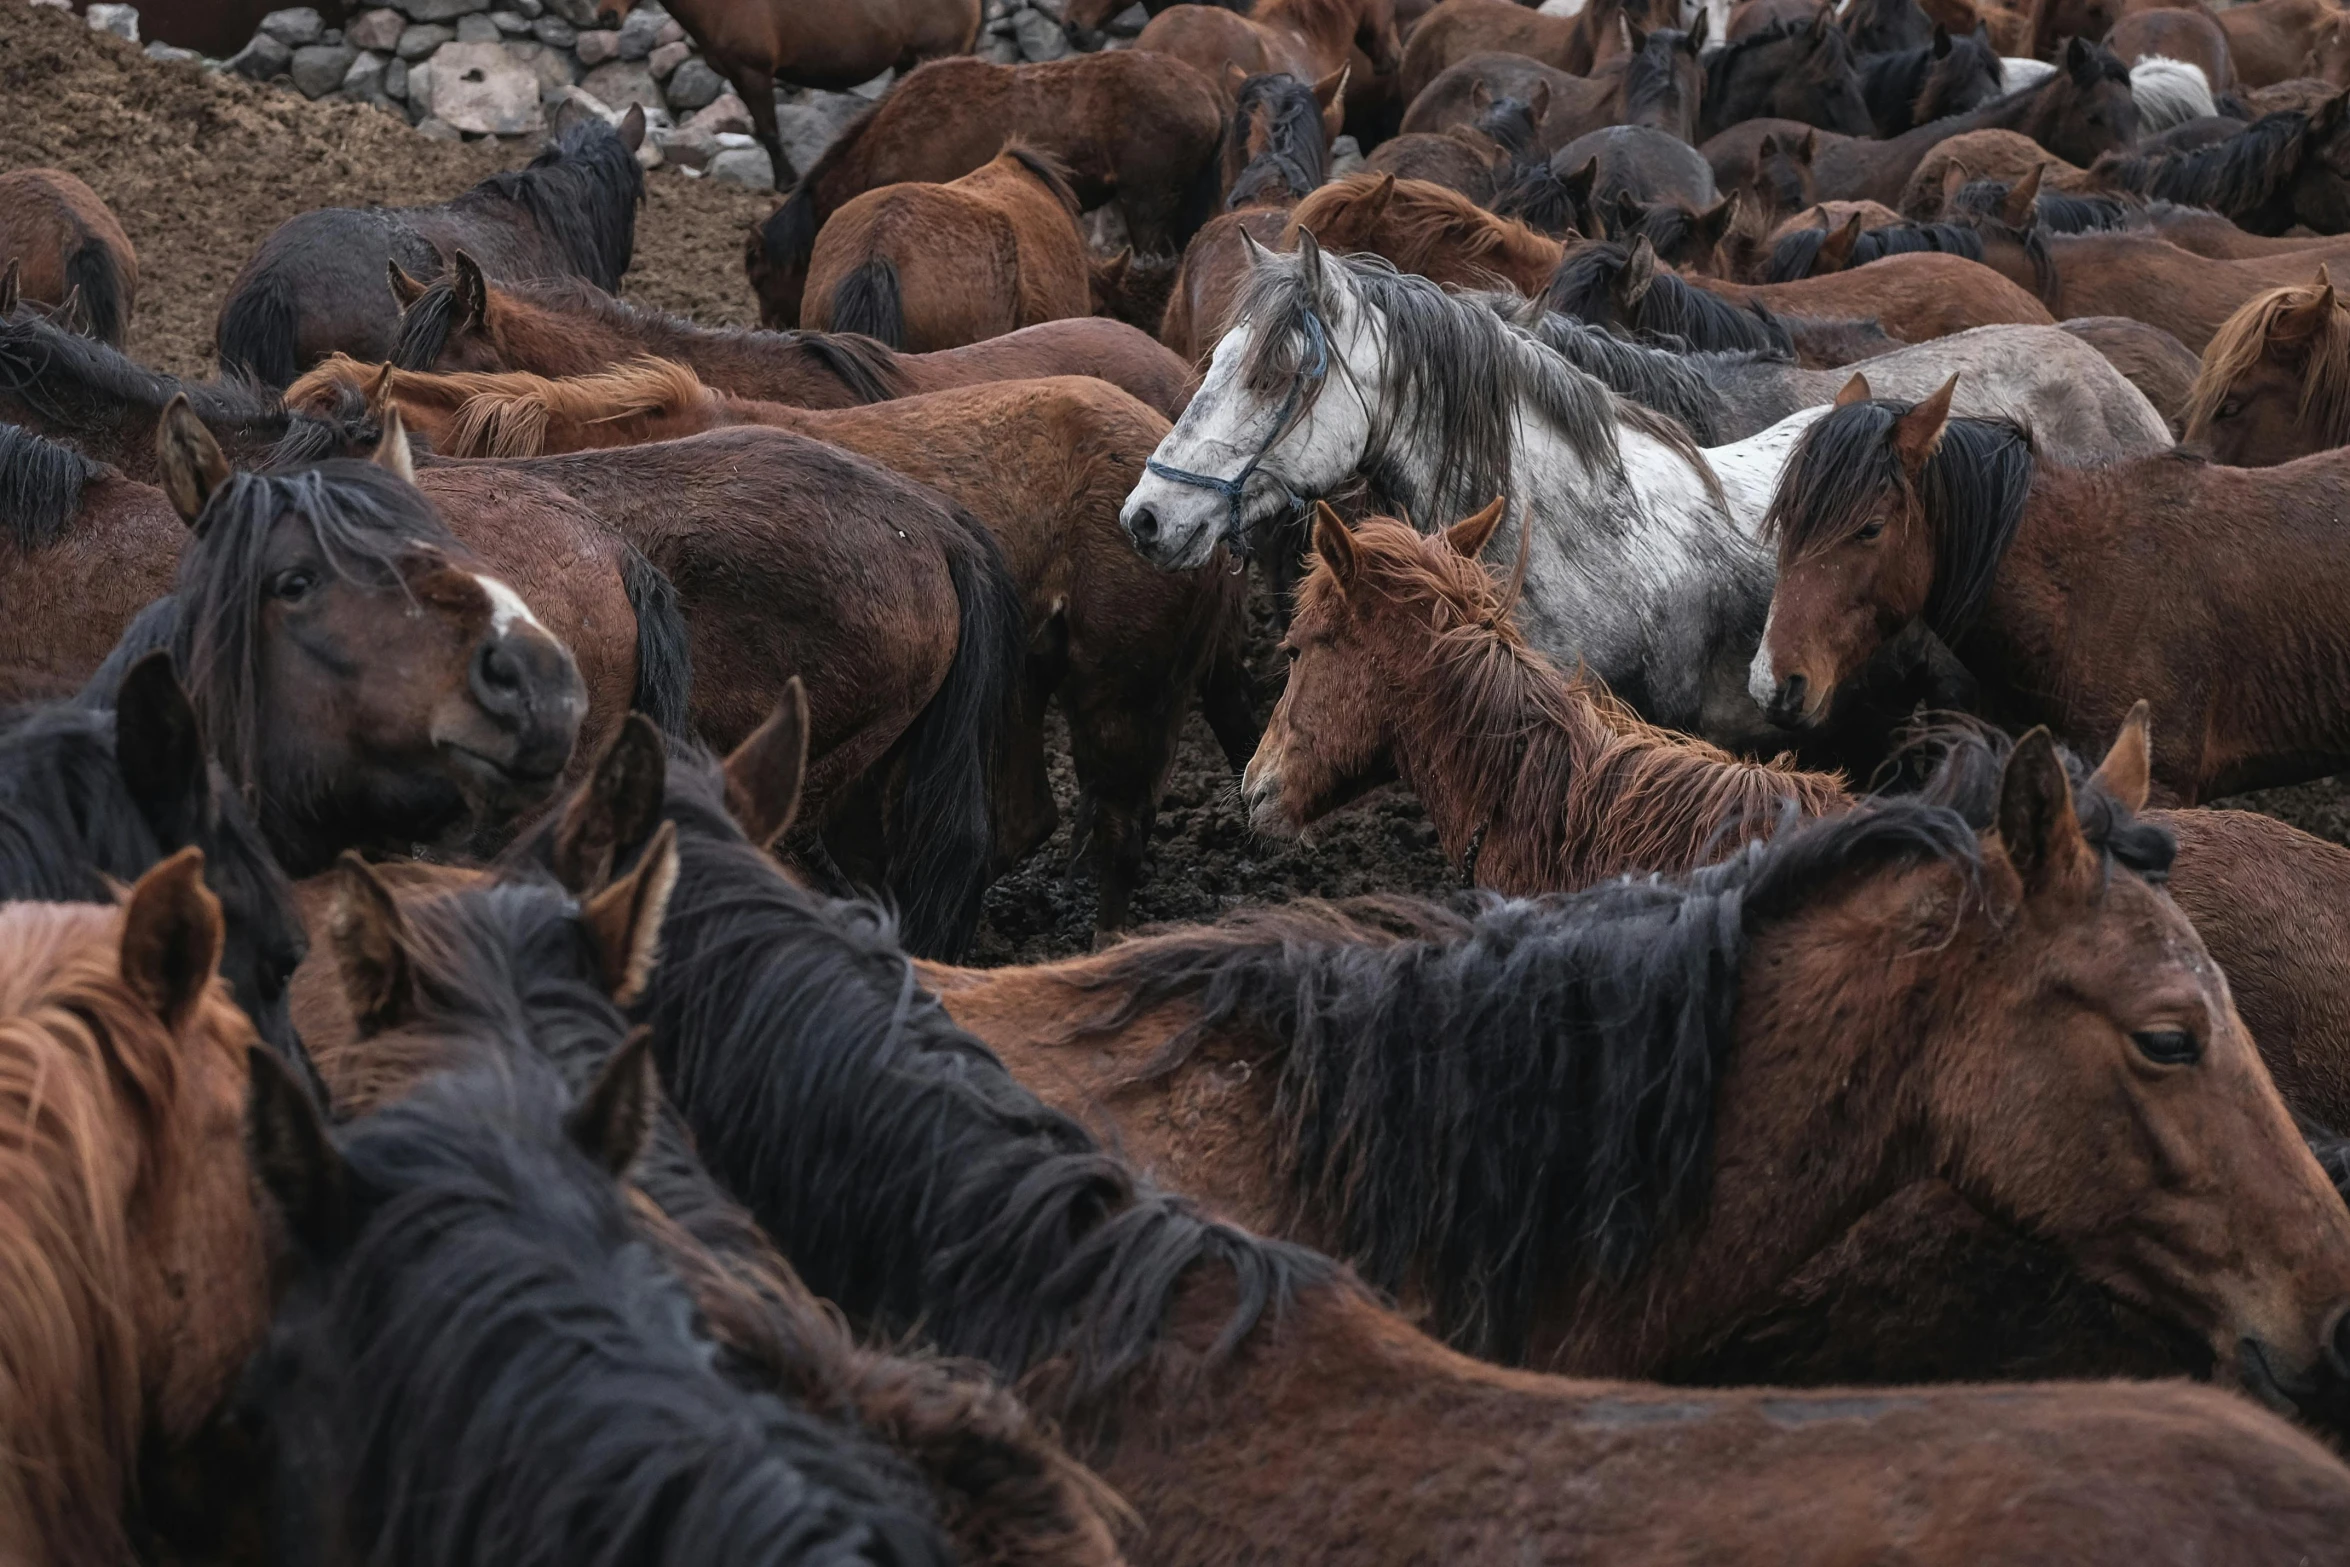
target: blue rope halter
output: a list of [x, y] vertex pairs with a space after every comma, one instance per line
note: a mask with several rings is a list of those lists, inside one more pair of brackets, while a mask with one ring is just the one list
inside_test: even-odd
[[[1146, 471], [1169, 481], [1208, 490], [1223, 497], [1229, 510], [1228, 536], [1240, 551], [1246, 554], [1248, 527], [1245, 520], [1243, 492], [1269, 450], [1287, 431], [1300, 406], [1308, 385], [1320, 382], [1328, 370], [1327, 333], [1318, 313], [1310, 308], [1304, 313], [1304, 328], [1309, 342], [1309, 360], [1293, 383], [1268, 435], [1234, 477], [1227, 479], [1179, 469], [1153, 458], [1146, 459]], [[1293, 513], [1302, 508], [1302, 499], [1291, 492], [1288, 507]]]

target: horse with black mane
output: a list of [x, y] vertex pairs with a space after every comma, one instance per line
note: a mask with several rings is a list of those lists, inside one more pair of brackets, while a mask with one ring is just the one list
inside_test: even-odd
[[645, 130], [642, 108], [632, 107], [617, 129], [591, 116], [565, 130], [523, 170], [496, 174], [448, 202], [412, 208], [320, 209], [299, 215], [274, 230], [233, 279], [216, 320], [216, 347], [222, 370], [280, 389], [327, 353], [342, 351], [374, 362], [390, 358], [400, 311], [383, 284], [388, 264], [427, 279], [440, 275], [455, 252], [464, 249], [500, 278], [579, 276], [607, 291], [615, 290], [633, 255], [636, 209], [644, 197], [643, 173], [634, 156]]
[[2283, 110], [2262, 117], [2235, 137], [2184, 152], [2113, 153], [2095, 162], [2092, 175], [2113, 189], [2217, 211], [2254, 234], [2279, 235], [2298, 224], [2326, 236], [2350, 227], [2350, 93], [2334, 95], [2314, 110]]

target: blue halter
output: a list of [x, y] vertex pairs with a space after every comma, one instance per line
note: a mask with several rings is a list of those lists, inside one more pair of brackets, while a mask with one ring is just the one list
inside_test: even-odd
[[[1245, 555], [1247, 531], [1243, 492], [1269, 450], [1287, 431], [1300, 406], [1307, 386], [1321, 381], [1328, 369], [1327, 333], [1317, 311], [1307, 309], [1303, 318], [1311, 357], [1292, 384], [1280, 412], [1266, 438], [1233, 478], [1226, 479], [1179, 469], [1153, 458], [1146, 459], [1146, 470], [1162, 479], [1211, 491], [1225, 499], [1229, 512], [1228, 538]], [[1289, 507], [1292, 513], [1302, 508], [1303, 501], [1292, 492]]]

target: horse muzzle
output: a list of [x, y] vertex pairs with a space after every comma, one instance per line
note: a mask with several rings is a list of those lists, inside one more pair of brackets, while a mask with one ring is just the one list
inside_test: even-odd
[[1781, 678], [1776, 682], [1764, 707], [1767, 715], [1773, 724], [1783, 729], [1798, 729], [1808, 727], [1816, 722], [1820, 703], [1805, 675], [1793, 674]]

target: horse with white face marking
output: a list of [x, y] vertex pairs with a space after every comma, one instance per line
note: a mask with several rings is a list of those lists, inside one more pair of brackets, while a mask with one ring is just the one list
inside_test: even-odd
[[1795, 431], [1766, 430], [1751, 442], [1702, 454], [1678, 422], [1621, 398], [1515, 325], [1373, 257], [1328, 258], [1304, 232], [1294, 256], [1256, 250], [1232, 328], [1216, 348], [1203, 384], [1130, 496], [1120, 518], [1141, 554], [1167, 570], [1195, 568], [1220, 541], [1245, 549], [1299, 500], [1367, 479], [1378, 507], [1425, 525], [1473, 511], [1500, 494], [1510, 505], [1488, 557], [1510, 563], [1530, 519], [1519, 621], [1531, 643], [1566, 666], [1580, 660], [1655, 723], [1738, 738], [1757, 731], [1743, 672], [1760, 634], [1772, 570], [1753, 533]]

